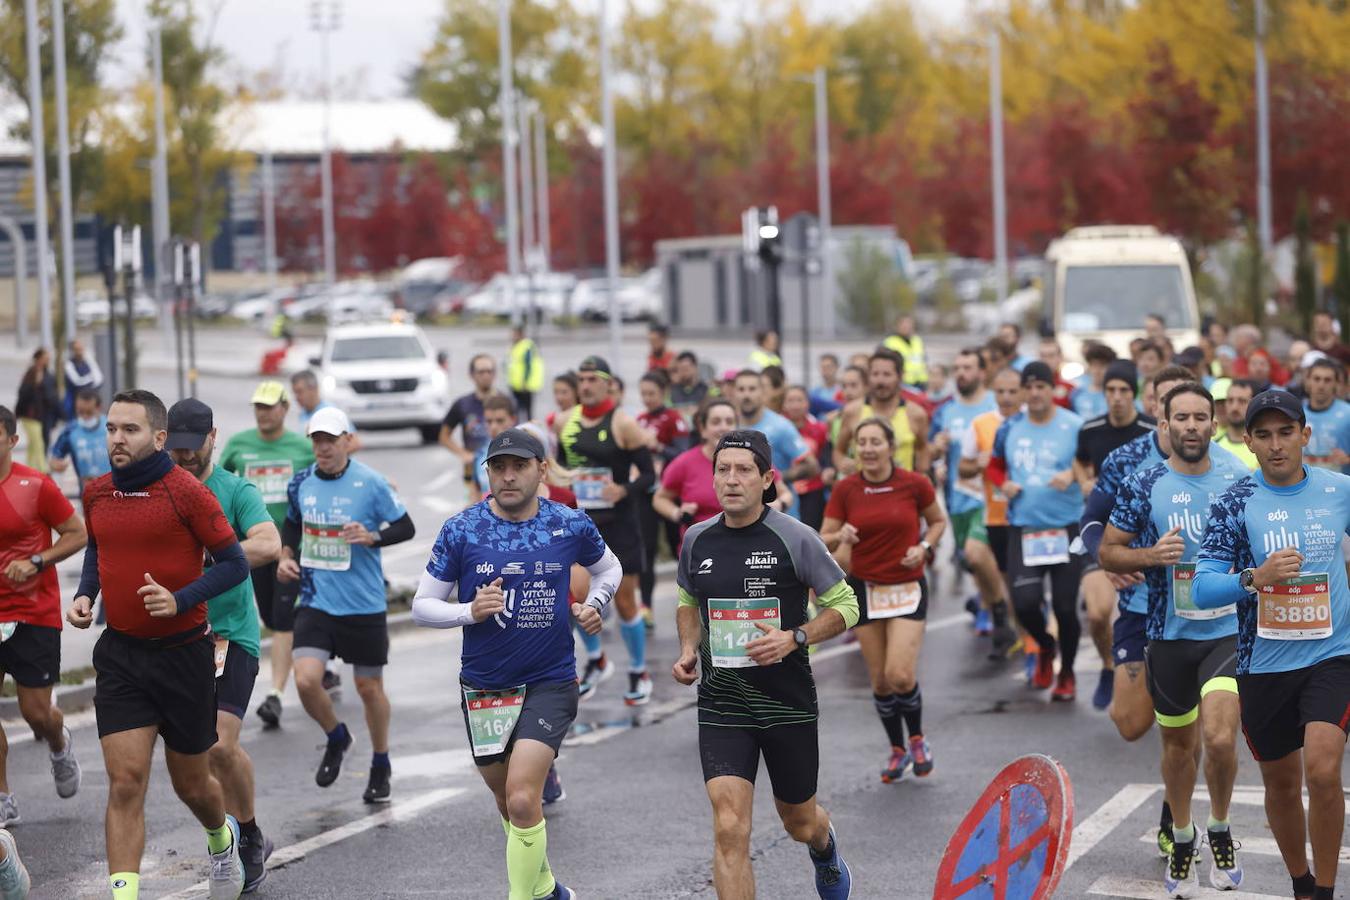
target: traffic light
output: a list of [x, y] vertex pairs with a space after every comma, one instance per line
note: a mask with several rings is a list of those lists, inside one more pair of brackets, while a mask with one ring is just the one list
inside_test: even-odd
[[759, 260], [770, 266], [775, 266], [783, 261], [782, 235], [776, 205], [767, 207], [752, 207], [745, 210], [742, 219], [744, 249], [748, 256]]

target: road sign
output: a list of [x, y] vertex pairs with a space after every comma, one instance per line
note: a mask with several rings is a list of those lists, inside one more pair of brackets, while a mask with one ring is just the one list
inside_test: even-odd
[[1064, 869], [1072, 831], [1072, 787], [1066, 771], [1058, 762], [1044, 755], [1027, 755], [1012, 762], [996, 776], [958, 826], [941, 860], [933, 896], [934, 900], [1040, 900], [1051, 897]]

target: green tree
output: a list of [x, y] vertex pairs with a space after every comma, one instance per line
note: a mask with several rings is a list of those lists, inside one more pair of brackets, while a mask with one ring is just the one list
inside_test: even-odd
[[1294, 233], [1296, 242], [1295, 255], [1294, 290], [1295, 307], [1302, 335], [1311, 334], [1313, 316], [1316, 310], [1317, 296], [1316, 271], [1312, 253], [1311, 226], [1306, 196], [1300, 193], [1294, 220]]
[[896, 270], [893, 261], [879, 247], [859, 239], [847, 245], [844, 252], [844, 265], [837, 277], [838, 300], [850, 322], [869, 333], [884, 334], [900, 313], [912, 311], [915, 297]]

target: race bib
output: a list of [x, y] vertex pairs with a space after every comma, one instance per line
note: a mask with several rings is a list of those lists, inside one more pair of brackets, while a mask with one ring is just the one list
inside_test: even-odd
[[1214, 609], [1201, 609], [1192, 602], [1192, 586], [1196, 567], [1194, 563], [1178, 563], [1173, 566], [1171, 582], [1174, 614], [1180, 618], [1190, 620], [1211, 620], [1235, 614], [1236, 606], [1230, 605]]
[[523, 708], [526, 692], [526, 685], [515, 688], [503, 690], [478, 690], [464, 689], [473, 756], [480, 757], [496, 755], [504, 752]]
[[227, 639], [216, 636], [214, 643], [214, 653], [215, 677], [220, 678], [223, 674], [228, 652], [229, 643]]
[[1028, 567], [1047, 566], [1069, 563], [1069, 543], [1067, 530], [1061, 528], [1037, 531], [1023, 531], [1021, 538], [1023, 564]]
[[324, 525], [305, 522], [303, 526], [300, 564], [305, 567], [333, 571], [346, 571], [351, 567], [351, 546], [343, 536], [341, 525]]
[[11, 638], [15, 632], [19, 623], [15, 622], [0, 622], [0, 644]]
[[883, 619], [910, 615], [918, 611], [922, 598], [922, 590], [918, 581], [889, 585], [866, 583], [867, 612], [869, 619]]
[[740, 668], [758, 665], [746, 654], [745, 645], [764, 634], [755, 624], [763, 624], [774, 629], [781, 628], [781, 616], [778, 598], [751, 598], [747, 599], [712, 599], [708, 601], [710, 648], [714, 667], [723, 668]]
[[291, 461], [273, 461], [246, 464], [244, 474], [245, 479], [256, 486], [262, 495], [264, 503], [277, 503], [286, 501], [288, 487], [294, 473]]
[[578, 508], [590, 510], [613, 508], [613, 504], [602, 497], [605, 486], [613, 484], [612, 470], [605, 468], [581, 468], [575, 470], [572, 488], [576, 496]]
[[1301, 575], [1270, 586], [1257, 586], [1258, 613], [1257, 632], [1259, 637], [1274, 640], [1315, 640], [1330, 637], [1333, 631], [1328, 577], [1326, 573]]

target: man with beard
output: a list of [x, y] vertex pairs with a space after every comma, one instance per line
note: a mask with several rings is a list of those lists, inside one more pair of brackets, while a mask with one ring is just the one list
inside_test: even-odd
[[927, 441], [929, 418], [925, 411], [901, 396], [901, 378], [904, 368], [904, 359], [893, 350], [882, 348], [870, 355], [868, 369], [868, 394], [864, 400], [850, 402], [841, 413], [839, 433], [834, 446], [834, 463], [840, 477], [855, 473], [858, 467], [853, 455], [853, 433], [858, 423], [874, 415], [891, 425], [895, 436], [895, 462], [901, 468], [920, 473], [928, 472], [930, 453]]
[[[819, 463], [796, 428], [787, 418], [767, 407], [762, 376], [750, 370], [743, 370], [735, 377], [733, 390], [741, 427], [761, 432], [768, 440], [772, 453], [772, 465], [786, 482], [812, 478], [820, 472]], [[798, 517], [798, 502], [795, 497], [788, 511], [794, 518]]]
[[1218, 424], [1213, 442], [1234, 455], [1246, 465], [1249, 471], [1254, 471], [1258, 466], [1256, 457], [1247, 446], [1244, 439], [1246, 411], [1255, 393], [1253, 384], [1249, 380], [1227, 377], [1216, 380], [1211, 389], [1218, 411]]

